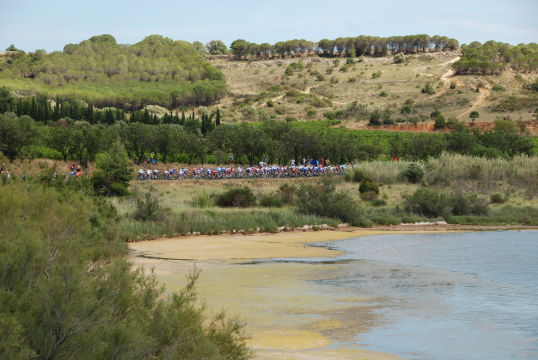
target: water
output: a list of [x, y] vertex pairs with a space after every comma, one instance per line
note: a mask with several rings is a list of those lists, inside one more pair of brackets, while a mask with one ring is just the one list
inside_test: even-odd
[[[490, 360], [523, 359], [538, 359], [538, 231], [496, 231], [471, 233], [392, 235], [363, 237], [333, 242], [330, 247], [346, 252], [339, 260], [344, 268], [344, 275], [320, 283], [352, 290], [380, 297], [384, 306], [377, 310], [379, 317], [378, 325], [365, 333], [357, 335], [356, 342], [367, 349], [397, 354], [407, 359], [463, 360], [486, 359]], [[313, 263], [320, 263], [325, 259], [313, 259]]]

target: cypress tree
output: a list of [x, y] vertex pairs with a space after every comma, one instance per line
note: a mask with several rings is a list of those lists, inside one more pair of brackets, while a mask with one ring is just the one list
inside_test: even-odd
[[38, 112], [37, 107], [36, 100], [35, 102], [35, 97], [32, 97], [30, 111], [30, 117], [31, 117], [35, 120], [37, 117]]
[[219, 108], [217, 106], [216, 116], [216, 120], [215, 125], [218, 126], [221, 124], [221, 117]]
[[150, 114], [149, 113], [147, 109], [144, 110], [143, 118], [143, 122], [147, 124], [150, 124], [151, 120]]

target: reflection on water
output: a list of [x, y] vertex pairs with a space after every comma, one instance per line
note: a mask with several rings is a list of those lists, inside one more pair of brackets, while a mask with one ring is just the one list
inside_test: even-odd
[[[339, 277], [316, 281], [330, 288], [335, 286], [384, 299], [383, 304], [377, 311], [380, 319], [377, 326], [357, 336], [357, 342], [372, 350], [394, 353], [410, 359], [538, 359], [538, 232], [528, 231], [495, 231], [497, 232], [405, 235], [392, 235], [363, 237], [335, 242], [330, 246], [346, 252], [344, 256], [329, 260], [342, 265], [344, 270]], [[326, 263], [329, 259], [310, 259], [312, 264]]]

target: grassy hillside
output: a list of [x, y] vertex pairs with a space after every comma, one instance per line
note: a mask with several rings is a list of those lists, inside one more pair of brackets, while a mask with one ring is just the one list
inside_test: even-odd
[[205, 61], [202, 55], [187, 42], [173, 40], [155, 35], [149, 36], [136, 44], [128, 45], [117, 44], [114, 38], [108, 34], [93, 37], [78, 44], [67, 44], [63, 51], [47, 54], [41, 51], [33, 53], [11, 52], [6, 56], [6, 61], [0, 65], [0, 86], [4, 85], [22, 94], [45, 93], [50, 97], [81, 98], [99, 107], [112, 106], [132, 110], [148, 104], [154, 104], [168, 107], [176, 107], [182, 105], [209, 105], [224, 94], [226, 85], [223, 73]]
[[[534, 72], [519, 73], [509, 68], [499, 75], [455, 75], [451, 65], [460, 58], [459, 52], [441, 52], [402, 56], [398, 61], [392, 56], [376, 58], [356, 58], [351, 65], [346, 59], [332, 59], [313, 57], [294, 59], [240, 62], [224, 57], [215, 57], [210, 61], [223, 71], [228, 81], [230, 95], [222, 99], [220, 105], [225, 107], [227, 121], [257, 121], [269, 118], [282, 119], [291, 118], [308, 121], [329, 116], [342, 120], [345, 126], [351, 128], [365, 128], [373, 113], [378, 113], [381, 123], [399, 123], [432, 122], [431, 112], [440, 111], [446, 118], [455, 117], [461, 120], [470, 121], [469, 115], [474, 109], [480, 113], [477, 121], [483, 122], [508, 117], [514, 120], [532, 120], [536, 118], [534, 111], [538, 106], [538, 94], [524, 87], [536, 81], [538, 74]], [[428, 84], [432, 89], [423, 92]]]

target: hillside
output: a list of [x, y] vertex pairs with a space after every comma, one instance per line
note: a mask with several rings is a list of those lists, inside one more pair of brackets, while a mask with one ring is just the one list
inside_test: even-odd
[[53, 98], [57, 96], [64, 98], [80, 98], [98, 107], [112, 106], [128, 110], [134, 110], [149, 104], [161, 105], [168, 108], [184, 105], [207, 105], [212, 103], [224, 94], [226, 84], [223, 75], [220, 71], [204, 60], [203, 56], [189, 43], [184, 41], [176, 41], [157, 35], [152, 35], [133, 45], [119, 45], [111, 35], [102, 35], [93, 37], [78, 44], [67, 44], [63, 50], [47, 54], [41, 50], [31, 53], [16, 51], [4, 53], [5, 62], [0, 62], [0, 86], [6, 86], [22, 95], [28, 94], [43, 93]]
[[499, 75], [455, 75], [452, 65], [460, 59], [460, 53], [456, 51], [403, 55], [396, 64], [394, 56], [376, 57], [361, 57], [354, 60], [311, 57], [241, 62], [226, 56], [211, 57], [210, 62], [223, 71], [228, 82], [229, 95], [221, 100], [219, 106], [225, 108], [227, 121], [256, 121], [270, 118], [306, 121], [323, 118], [338, 119], [348, 128], [366, 128], [371, 119], [397, 129], [416, 129], [416, 123], [428, 122], [433, 125], [432, 112], [438, 111], [447, 119], [451, 117], [471, 122], [469, 115], [472, 111], [479, 111], [478, 122], [491, 122], [499, 118], [528, 121], [537, 119], [535, 110], [538, 106], [538, 94], [524, 87], [537, 80], [537, 71], [518, 72], [508, 68]]

